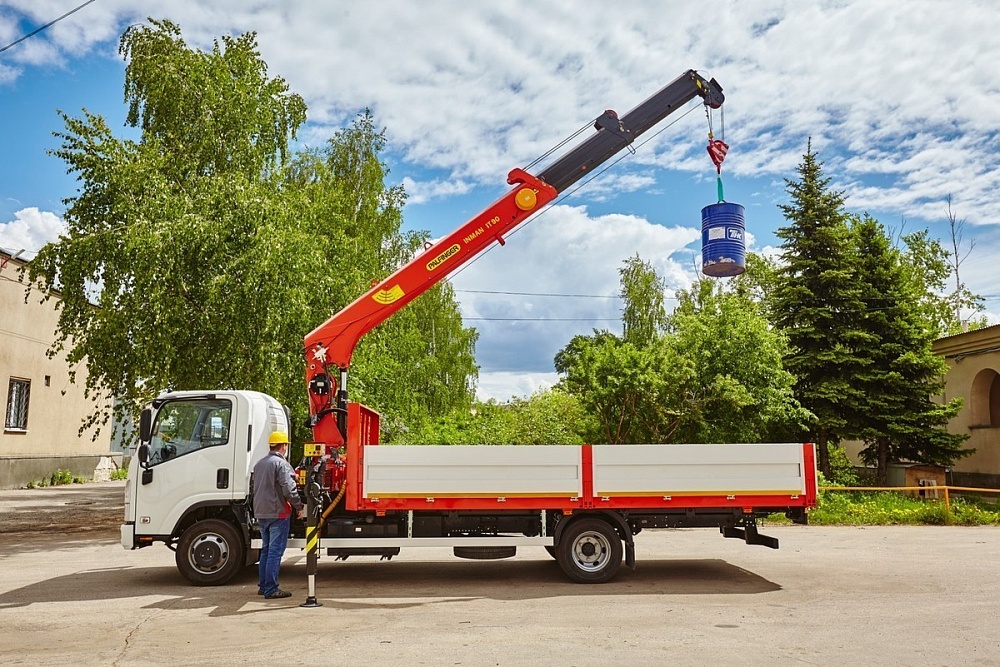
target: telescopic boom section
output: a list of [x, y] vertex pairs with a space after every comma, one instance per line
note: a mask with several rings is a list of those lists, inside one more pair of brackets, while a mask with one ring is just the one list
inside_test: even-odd
[[635, 140], [641, 134], [698, 95], [711, 107], [718, 108], [724, 101], [721, 87], [713, 80], [706, 80], [693, 70], [689, 70], [622, 117], [611, 111], [605, 111], [595, 122], [596, 132], [545, 169], [536, 177], [521, 169], [511, 170], [507, 182], [515, 187], [479, 214], [420, 254], [314, 330], [304, 340], [306, 375], [314, 440], [329, 444], [342, 445], [346, 436], [347, 372], [353, 352], [360, 338], [496, 241], [504, 244], [504, 235]]

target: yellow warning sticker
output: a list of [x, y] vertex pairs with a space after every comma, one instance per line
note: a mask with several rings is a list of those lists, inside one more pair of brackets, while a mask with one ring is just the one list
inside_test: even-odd
[[373, 294], [372, 298], [377, 302], [384, 305], [387, 305], [392, 303], [403, 297], [404, 293], [401, 287], [398, 284], [388, 290], [381, 290]]

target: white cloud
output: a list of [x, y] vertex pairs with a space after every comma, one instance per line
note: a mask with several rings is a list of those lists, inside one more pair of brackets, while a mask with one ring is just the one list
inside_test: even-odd
[[554, 372], [499, 372], [481, 373], [476, 393], [477, 399], [482, 401], [495, 400], [499, 402], [505, 402], [516, 397], [528, 397], [537, 392], [551, 388], [558, 382], [558, 374]]
[[476, 354], [485, 374], [503, 370], [528, 373], [551, 372], [554, 355], [576, 334], [590, 334], [594, 328], [620, 332], [619, 270], [623, 261], [637, 253], [665, 279], [670, 290], [691, 286], [694, 265], [671, 256], [701, 237], [698, 229], [683, 227], [670, 228], [630, 215], [589, 216], [586, 208], [556, 205], [508, 237], [506, 246], [495, 246], [452, 277], [466, 322], [481, 332]]
[[407, 195], [407, 204], [423, 204], [435, 200], [468, 193], [472, 188], [472, 184], [464, 181], [437, 179], [429, 181], [416, 181], [412, 178], [407, 176], [402, 179], [402, 184]]
[[[726, 90], [725, 139], [732, 146], [724, 168], [731, 179], [771, 179], [760, 200], [772, 203], [784, 177], [793, 177], [809, 138], [852, 209], [880, 212], [888, 224], [905, 217], [913, 228], [942, 221], [947, 194], [981, 244], [962, 275], [978, 293], [1000, 294], [994, 259], [1000, 252], [1000, 217], [994, 194], [1000, 190], [1000, 69], [1000, 13], [994, 3], [975, 0], [762, 0], [755, 2], [658, 3], [627, 0], [597, 8], [566, 0], [552, 0], [525, 10], [524, 3], [502, 0], [487, 4], [450, 0], [422, 3], [395, 0], [361, 3], [248, 3], [241, 0], [178, 0], [152, 9], [142, 0], [100, 0], [4, 54], [0, 86], [9, 87], [37, 67], [70, 68], [84, 53], [115, 57], [120, 30], [154, 12], [180, 24], [187, 44], [208, 49], [217, 36], [254, 30], [271, 74], [282, 76], [309, 102], [310, 125], [303, 134], [315, 146], [367, 106], [387, 131], [389, 148], [403, 160], [392, 175], [403, 180], [412, 204], [439, 201], [498, 183], [511, 167], [546, 151], [609, 105], [623, 113], [690, 66], [718, 79]], [[610, 216], [592, 220], [584, 209], [558, 206], [454, 278], [457, 287], [530, 292], [616, 294], [620, 262], [638, 250], [677, 288], [689, 285], [694, 267], [677, 250], [697, 238], [697, 229], [669, 228], [673, 221]], [[615, 327], [619, 307], [614, 300], [462, 294], [468, 316], [548, 315], [550, 322], [481, 322], [480, 359], [489, 360], [483, 376], [509, 361], [509, 368], [539, 373], [569, 336], [600, 326]], [[707, 165], [703, 111], [697, 105], [684, 119], [657, 136], [622, 169], [598, 178], [585, 192], [591, 202], [657, 186], [652, 174], [664, 168], [703, 174]], [[14, 40], [27, 24], [40, 25], [66, 12], [65, 0], [6, 0], [0, 14], [0, 39]], [[0, 244], [37, 248], [58, 234], [55, 216], [26, 207], [0, 229]], [[557, 316], [592, 318], [578, 323], [550, 321]]]
[[66, 230], [66, 226], [62, 219], [50, 212], [44, 212], [32, 207], [16, 211], [14, 220], [4, 223], [0, 223], [0, 246], [12, 252], [24, 250], [23, 258], [30, 259], [47, 243], [54, 241]]
[[[568, 0], [548, 2], [533, 8], [527, 21], [522, 3], [414, 2], [328, 3], [247, 3], [240, 0], [180, 1], [158, 9], [182, 27], [187, 43], [208, 49], [216, 36], [254, 30], [271, 73], [283, 76], [308, 100], [312, 120], [334, 128], [367, 106], [388, 129], [390, 142], [411, 164], [441, 169], [467, 181], [490, 181], [527, 156], [538, 155], [610, 104], [624, 111], [690, 66], [716, 76], [728, 93], [726, 136], [734, 148], [726, 165], [732, 175], [790, 174], [810, 137], [828, 162], [844, 172], [852, 203], [910, 216], [930, 214], [930, 204], [949, 192], [965, 204], [973, 224], [1000, 224], [992, 196], [1000, 182], [995, 168], [1000, 118], [998, 71], [990, 64], [1000, 60], [1000, 14], [992, 3], [972, 0], [861, 0], [836, 2], [788, 0], [736, 3], [715, 0], [687, 5], [621, 0], [612, 12], [587, 10]], [[17, 77], [19, 66], [46, 63], [62, 66], [72, 57], [96, 48], [112, 56], [115, 38], [125, 26], [152, 12], [141, 0], [101, 0], [12, 50], [0, 78]], [[659, 152], [636, 161], [698, 171], [705, 169], [702, 133], [686, 131], [653, 141]], [[18, 33], [13, 11], [38, 25], [66, 12], [61, 0], [7, 0], [0, 36]], [[888, 184], [857, 183], [875, 172], [888, 177]]]

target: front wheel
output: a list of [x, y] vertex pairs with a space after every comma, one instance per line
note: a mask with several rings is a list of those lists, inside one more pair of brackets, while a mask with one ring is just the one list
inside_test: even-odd
[[201, 586], [220, 585], [227, 583], [244, 567], [246, 555], [246, 547], [239, 532], [231, 523], [216, 518], [197, 522], [186, 529], [178, 541], [175, 557], [177, 567], [181, 574], [192, 584]]
[[582, 518], [569, 525], [563, 533], [556, 548], [556, 559], [562, 570], [573, 580], [579, 583], [605, 583], [613, 578], [621, 566], [623, 555], [622, 541], [615, 529], [607, 521], [597, 518]]

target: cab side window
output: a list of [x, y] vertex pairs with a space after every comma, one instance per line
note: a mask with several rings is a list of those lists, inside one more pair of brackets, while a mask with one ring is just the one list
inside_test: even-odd
[[216, 399], [193, 399], [172, 401], [163, 405], [157, 413], [150, 444], [150, 465], [157, 465], [208, 447], [220, 446], [228, 444], [232, 413], [232, 405], [228, 400]]

